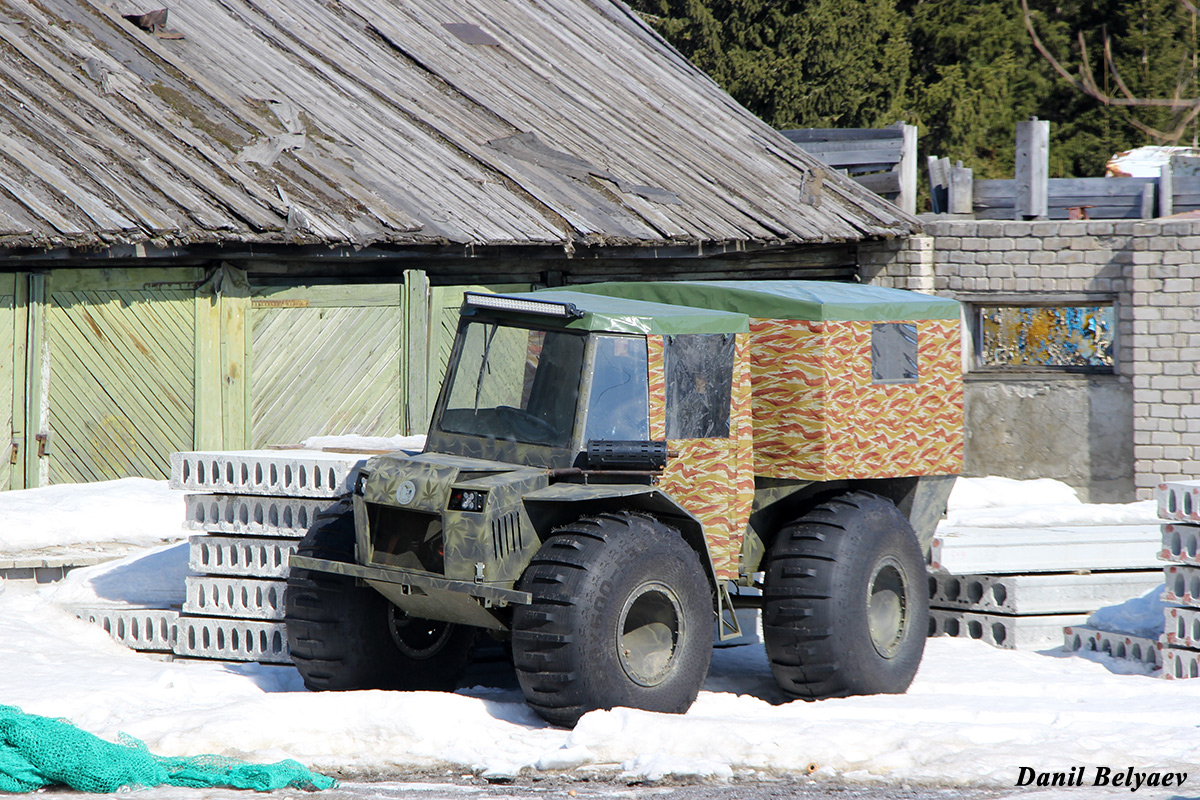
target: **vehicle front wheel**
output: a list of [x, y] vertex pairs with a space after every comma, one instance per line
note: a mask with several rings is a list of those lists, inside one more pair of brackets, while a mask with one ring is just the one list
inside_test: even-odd
[[[479, 629], [409, 616], [386, 599], [382, 594], [348, 576], [297, 568], [290, 570], [286, 595], [286, 624], [290, 654], [308, 689], [315, 691], [370, 689], [418, 690], [452, 690], [467, 667]], [[354, 560], [353, 511], [346, 502], [316, 516], [313, 525], [297, 547], [298, 554], [351, 564]]]
[[768, 554], [763, 599], [763, 631], [767, 654], [778, 685], [790, 695], [809, 699], [870, 694], [903, 693], [911, 683], [922, 658], [929, 622], [928, 591], [924, 556], [910, 524], [890, 501], [866, 492], [852, 492], [826, 500], [780, 531]]
[[683, 713], [691, 706], [705, 677], [711, 657], [713, 606], [710, 585], [698, 556], [672, 528], [647, 515], [623, 512], [584, 518], [555, 532], [546, 540], [521, 579], [521, 588], [533, 594], [533, 603], [514, 610], [512, 648], [518, 679], [529, 705], [541, 716], [556, 725], [573, 726], [585, 712], [622, 706], [669, 713]]

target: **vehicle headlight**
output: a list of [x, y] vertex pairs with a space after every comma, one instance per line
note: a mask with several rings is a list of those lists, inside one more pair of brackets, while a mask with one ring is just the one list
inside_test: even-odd
[[466, 489], [453, 489], [450, 496], [447, 506], [449, 510], [476, 512], [482, 512], [486, 502], [487, 492], [483, 491]]

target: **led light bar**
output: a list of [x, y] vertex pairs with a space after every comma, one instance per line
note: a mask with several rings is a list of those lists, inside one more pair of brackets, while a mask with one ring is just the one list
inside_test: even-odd
[[464, 305], [476, 308], [532, 314], [568, 319], [577, 319], [584, 316], [584, 312], [572, 303], [537, 300], [498, 295], [467, 292], [464, 296]]

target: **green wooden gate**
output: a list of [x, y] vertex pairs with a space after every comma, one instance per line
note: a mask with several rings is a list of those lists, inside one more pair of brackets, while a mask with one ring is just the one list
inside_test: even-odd
[[312, 436], [330, 434], [381, 436], [423, 432], [446, 366], [464, 290], [522, 291], [527, 285], [430, 288], [423, 272], [406, 270], [403, 283], [251, 286], [244, 271], [231, 264], [211, 268], [67, 269], [40, 274], [0, 273], [0, 355], [0, 395], [0, 490], [135, 476], [166, 479], [172, 451], [235, 450], [272, 445], [295, 445]]
[[252, 333], [251, 446], [296, 445], [309, 436], [340, 434], [390, 437], [405, 430], [404, 353], [404, 325], [403, 284], [271, 287], [252, 288], [250, 325]]
[[196, 288], [191, 282], [163, 282], [163, 271], [95, 271], [65, 270], [51, 272], [46, 281], [42, 363], [46, 364], [40, 400], [49, 426], [40, 432], [39, 446], [45, 457], [42, 469], [49, 484], [94, 481], [132, 476], [168, 478], [170, 453], [192, 449], [194, 428]]

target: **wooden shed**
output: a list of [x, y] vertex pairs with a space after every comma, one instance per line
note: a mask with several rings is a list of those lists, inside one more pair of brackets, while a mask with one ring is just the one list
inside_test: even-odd
[[730, 99], [617, 0], [265, 0], [197, 0], [164, 9], [103, 0], [0, 0], [0, 437], [10, 444], [0, 462], [0, 489], [166, 473], [171, 451], [282, 445], [325, 432], [383, 435], [423, 430], [448, 346], [447, 328], [467, 285], [518, 288], [609, 280], [854, 276], [859, 241], [909, 235], [917, 221], [815, 161]]

